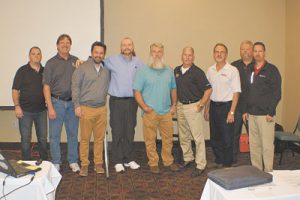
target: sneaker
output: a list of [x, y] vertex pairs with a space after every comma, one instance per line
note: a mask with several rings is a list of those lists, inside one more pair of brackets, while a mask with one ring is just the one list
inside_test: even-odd
[[98, 174], [103, 174], [104, 172], [104, 168], [103, 170], [102, 164], [96, 164], [94, 167], [94, 171]]
[[201, 175], [205, 170], [206, 169], [201, 169], [195, 168], [191, 175], [191, 177], [196, 177]]
[[124, 166], [122, 166], [124, 165], [119, 163], [114, 166], [117, 173], [124, 172], [125, 170]]
[[84, 177], [88, 176], [88, 166], [81, 166], [80, 172], [79, 175]]
[[155, 174], [159, 174], [160, 172], [160, 170], [158, 166], [150, 166], [150, 169], [151, 173]]
[[80, 168], [78, 164], [76, 163], [71, 163], [69, 166], [73, 172], [77, 172], [80, 171]]
[[175, 164], [174, 163], [168, 166], [166, 166], [170, 171], [175, 172], [180, 171], [181, 168], [183, 168], [179, 166], [181, 165]]
[[53, 164], [54, 166], [57, 170], [58, 171], [60, 171], [60, 164]]
[[141, 166], [134, 161], [132, 161], [128, 163], [124, 163], [125, 168], [126, 167], [130, 167], [132, 169], [139, 169], [140, 167]]

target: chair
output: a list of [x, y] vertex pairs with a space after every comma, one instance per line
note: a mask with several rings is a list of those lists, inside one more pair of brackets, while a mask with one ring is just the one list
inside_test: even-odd
[[298, 120], [296, 126], [293, 132], [275, 131], [275, 137], [279, 143], [281, 148], [279, 153], [281, 153], [279, 163], [279, 165], [281, 165], [284, 151], [288, 149], [292, 151], [294, 156], [294, 152], [296, 152], [300, 153], [300, 135], [298, 135], [296, 134], [297, 130], [300, 131], [300, 117], [299, 115]]

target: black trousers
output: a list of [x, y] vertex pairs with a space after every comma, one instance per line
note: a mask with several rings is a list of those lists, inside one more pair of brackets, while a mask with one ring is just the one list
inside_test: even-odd
[[109, 101], [110, 113], [110, 123], [112, 134], [112, 158], [113, 162], [118, 163], [127, 163], [135, 160], [134, 143], [135, 127], [137, 122], [136, 119], [138, 105], [134, 98], [134, 97], [123, 98], [115, 97], [111, 96]]
[[231, 165], [232, 163], [233, 147], [234, 127], [234, 123], [228, 123], [226, 122], [228, 113], [230, 111], [231, 103], [232, 102], [215, 102], [211, 101], [210, 106], [210, 124], [210, 128], [211, 136], [210, 138], [213, 151], [215, 158], [215, 162], [218, 164]]
[[240, 136], [241, 134], [243, 122], [242, 116], [242, 112], [237, 108], [235, 112], [234, 127], [234, 133], [233, 150], [233, 163], [237, 163], [239, 151]]

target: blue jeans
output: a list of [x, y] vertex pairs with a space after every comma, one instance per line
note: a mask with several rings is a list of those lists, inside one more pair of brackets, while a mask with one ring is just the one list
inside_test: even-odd
[[52, 158], [52, 164], [61, 164], [61, 154], [60, 147], [61, 131], [64, 122], [66, 131], [67, 137], [68, 152], [67, 157], [69, 163], [78, 163], [78, 127], [79, 121], [77, 117], [75, 116], [74, 105], [72, 101], [63, 101], [52, 97], [52, 103], [54, 108], [56, 112], [56, 118], [52, 120], [49, 118], [49, 130], [50, 146], [50, 150]]
[[38, 145], [40, 158], [44, 160], [47, 160], [48, 156], [47, 149], [47, 111], [45, 110], [41, 112], [29, 112], [23, 111], [23, 117], [19, 119], [19, 130], [21, 135], [21, 139], [22, 159], [25, 160], [31, 160], [31, 149], [32, 127], [33, 123], [34, 123], [36, 131], [36, 135], [38, 140]]

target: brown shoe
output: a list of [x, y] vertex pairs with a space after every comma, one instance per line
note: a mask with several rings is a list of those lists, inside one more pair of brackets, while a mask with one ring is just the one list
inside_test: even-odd
[[151, 173], [155, 174], [159, 174], [160, 172], [160, 170], [158, 166], [150, 166], [150, 169]]
[[179, 165], [174, 163], [168, 166], [166, 166], [170, 171], [175, 172], [180, 171], [181, 168], [183, 168]]
[[84, 176], [84, 177], [88, 176], [88, 166], [81, 166], [81, 169], [79, 174], [80, 176]]
[[94, 167], [94, 171], [98, 174], [103, 174], [105, 172], [102, 166], [102, 164], [96, 164]]

